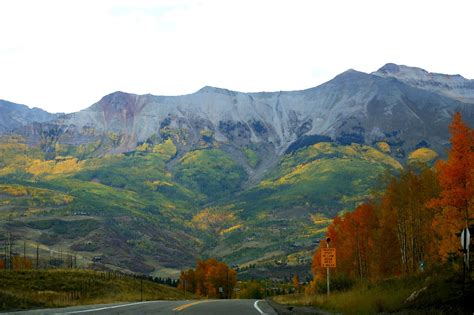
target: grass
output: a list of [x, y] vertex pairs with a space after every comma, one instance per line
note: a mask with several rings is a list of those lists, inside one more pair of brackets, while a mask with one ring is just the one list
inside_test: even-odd
[[[140, 280], [128, 276], [112, 273], [83, 270], [29, 270], [17, 271], [1, 270], [0, 275], [0, 311], [40, 308], [62, 307], [78, 305], [109, 303], [124, 301], [141, 301]], [[170, 300], [183, 298], [182, 292], [174, 288], [152, 282], [147, 280], [143, 280], [143, 300]]]
[[[278, 296], [273, 298], [277, 303], [297, 306], [310, 306], [346, 314], [369, 314], [397, 312], [410, 313], [448, 313], [453, 314], [472, 313], [474, 309], [472, 298], [474, 294], [474, 284], [472, 280], [464, 285], [464, 292], [459, 275], [449, 272], [438, 271], [427, 275], [420, 275], [408, 277], [392, 278], [375, 282], [361, 282], [354, 286], [351, 290], [343, 292], [332, 292], [329, 297], [324, 294], [310, 295], [297, 294]], [[413, 292], [424, 288], [417, 298], [409, 303], [405, 301]]]
[[388, 287], [378, 286], [372, 287], [360, 284], [351, 290], [344, 292], [334, 292], [328, 297], [324, 294], [319, 294], [315, 296], [295, 295], [279, 296], [274, 298], [275, 301], [281, 304], [298, 305], [313, 306], [346, 314], [373, 314], [381, 312], [393, 312], [401, 309], [405, 300], [412, 292], [416, 290], [414, 286], [402, 286]]

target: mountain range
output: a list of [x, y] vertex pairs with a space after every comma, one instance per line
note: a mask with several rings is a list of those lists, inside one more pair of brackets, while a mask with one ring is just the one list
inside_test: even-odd
[[39, 109], [0, 100], [0, 229], [26, 236], [32, 247], [35, 242], [41, 243], [44, 251], [62, 249], [79, 253], [84, 264], [89, 263], [92, 257], [103, 256], [102, 262], [109, 267], [163, 275], [193, 264], [196, 257], [216, 256], [249, 271], [248, 266], [284, 267], [305, 265], [315, 244], [323, 234], [330, 219], [340, 211], [349, 211], [368, 196], [372, 188], [386, 171], [394, 172], [415, 161], [431, 163], [439, 156], [444, 157], [449, 141], [448, 125], [454, 112], [459, 111], [470, 126], [474, 123], [474, 81], [461, 76], [430, 73], [423, 69], [393, 64], [387, 64], [371, 74], [349, 70], [316, 87], [300, 91], [245, 93], [207, 86], [192, 94], [177, 96], [138, 95], [121, 92], [110, 93], [88, 108], [71, 114], [52, 114]]

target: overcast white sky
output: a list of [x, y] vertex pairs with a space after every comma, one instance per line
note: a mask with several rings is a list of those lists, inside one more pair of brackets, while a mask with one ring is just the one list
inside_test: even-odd
[[16, 0], [0, 0], [0, 99], [42, 108], [52, 112], [72, 112], [88, 107], [105, 95], [118, 90], [140, 94], [175, 95], [192, 93], [206, 85], [221, 87], [244, 92], [257, 91], [296, 90], [317, 86], [350, 68], [371, 73], [388, 62], [420, 67], [429, 71], [461, 75], [474, 80], [474, 0], [452, 1], [355, 0], [299, 1], [257, 0], [249, 1], [165, 0], [161, 1], [129, 0], [32, 1]]

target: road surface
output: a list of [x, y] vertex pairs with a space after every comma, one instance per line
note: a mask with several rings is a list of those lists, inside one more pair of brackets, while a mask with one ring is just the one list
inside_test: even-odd
[[215, 314], [234, 315], [276, 315], [277, 313], [263, 300], [185, 300], [183, 301], [151, 301], [130, 303], [82, 306], [54, 309], [32, 310], [32, 311], [8, 313], [9, 314], [74, 314], [81, 315], [98, 314], [102, 315], [109, 314], [133, 315], [136, 314], [187, 315], [191, 314], [196, 315], [211, 315]]

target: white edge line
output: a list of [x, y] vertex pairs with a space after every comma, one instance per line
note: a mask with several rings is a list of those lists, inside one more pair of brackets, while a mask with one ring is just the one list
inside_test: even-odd
[[149, 303], [160, 302], [162, 301], [146, 301], [142, 302], [138, 302], [127, 304], [116, 305], [107, 307], [98, 308], [82, 310], [79, 311], [67, 312], [64, 314], [70, 314], [85, 313], [89, 312], [98, 311], [109, 309], [113, 309], [123, 307], [135, 305], [144, 304]]
[[265, 313], [259, 308], [258, 303], [259, 302], [262, 300], [256, 300], [254, 304], [254, 308], [261, 314], [264, 315]]

